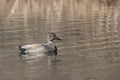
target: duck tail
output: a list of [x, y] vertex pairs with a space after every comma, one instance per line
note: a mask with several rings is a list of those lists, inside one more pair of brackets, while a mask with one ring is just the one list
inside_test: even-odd
[[26, 49], [24, 48], [21, 47], [23, 46], [18, 46], [18, 49], [22, 52], [26, 51]]
[[22, 47], [23, 46], [18, 46], [19, 51]]
[[21, 47], [23, 46], [18, 46], [19, 51], [20, 49], [19, 55], [21, 56], [22, 55], [26, 55], [26, 52], [25, 54], [26, 49], [24, 48]]

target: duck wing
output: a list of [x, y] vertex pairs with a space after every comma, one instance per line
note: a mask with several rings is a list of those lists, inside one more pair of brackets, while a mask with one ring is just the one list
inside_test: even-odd
[[29, 44], [27, 45], [21, 46], [21, 48], [26, 49], [32, 49], [37, 48], [44, 45], [40, 44]]

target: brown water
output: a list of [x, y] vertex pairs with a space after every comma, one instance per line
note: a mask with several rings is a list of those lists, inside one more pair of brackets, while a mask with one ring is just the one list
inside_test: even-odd
[[[114, 0], [114, 2], [111, 0], [1, 0], [0, 3], [0, 80], [120, 80], [120, 23], [120, 5], [119, 7], [120, 1], [118, 0]], [[18, 51], [17, 46], [22, 44], [39, 43], [46, 43], [46, 35], [50, 32], [54, 32], [64, 40], [55, 43], [58, 47], [58, 62], [48, 62], [47, 58], [22, 59], [18, 56]]]

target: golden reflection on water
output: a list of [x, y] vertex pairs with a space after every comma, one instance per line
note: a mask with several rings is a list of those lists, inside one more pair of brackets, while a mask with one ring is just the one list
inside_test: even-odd
[[[113, 0], [115, 1], [109, 0], [71, 0], [31, 0], [1, 0], [0, 3], [0, 54], [1, 52], [0, 61], [0, 66], [2, 73], [0, 73], [0, 77], [4, 80], [9, 80], [10, 77], [13, 80], [21, 80], [21, 76], [23, 80], [40, 80], [38, 79], [47, 80], [59, 80], [63, 79], [68, 80], [106, 80], [119, 80], [119, 73], [120, 69], [119, 68], [120, 56], [119, 52], [120, 42], [120, 31], [119, 24], [120, 18], [119, 0]], [[59, 52], [58, 58], [60, 62], [53, 64], [48, 65], [47, 61], [45, 59], [27, 60], [22, 60], [15, 56], [18, 54], [17, 46], [22, 44], [37, 43], [42, 43], [46, 42], [46, 35], [50, 32], [54, 32], [64, 39], [60, 42], [56, 42]]]

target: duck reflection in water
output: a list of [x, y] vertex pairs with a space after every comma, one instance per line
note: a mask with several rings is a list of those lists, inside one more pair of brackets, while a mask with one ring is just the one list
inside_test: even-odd
[[54, 45], [54, 40], [60, 40], [61, 42], [61, 39], [54, 33], [50, 33], [47, 37], [47, 41], [49, 41], [45, 44], [30, 44], [26, 45], [18, 46], [19, 51], [20, 51], [19, 55], [22, 56], [28, 56], [29, 57], [31, 55], [47, 56], [53, 56], [54, 58], [54, 60], [56, 60], [57, 52], [57, 48], [55, 44]]

